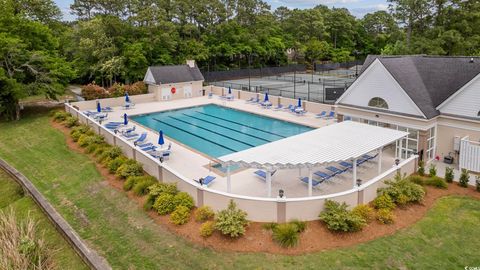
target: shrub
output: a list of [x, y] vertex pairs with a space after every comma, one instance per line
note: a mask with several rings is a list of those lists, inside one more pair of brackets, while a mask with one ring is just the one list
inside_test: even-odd
[[70, 130], [70, 135], [73, 140], [73, 141], [77, 142], [80, 136], [83, 134], [93, 135], [94, 134], [93, 131], [91, 131], [90, 127], [89, 127], [85, 125], [80, 125], [72, 128], [71, 132]]
[[89, 154], [92, 153], [96, 152], [98, 148], [99, 149], [104, 148], [106, 144], [103, 142], [101, 143], [94, 143], [89, 145], [85, 148], [85, 152]]
[[247, 213], [242, 210], [237, 208], [235, 203], [231, 199], [227, 208], [218, 212], [217, 215], [215, 227], [218, 230], [223, 234], [232, 237], [232, 238], [242, 236], [245, 232], [245, 228], [248, 224], [247, 218]]
[[156, 199], [153, 205], [153, 208], [161, 215], [165, 215], [170, 213], [174, 211], [176, 207], [173, 201], [174, 196], [170, 194], [166, 193], [161, 193]]
[[476, 191], [480, 192], [480, 176], [476, 176]]
[[445, 179], [447, 183], [452, 183], [454, 178], [454, 172], [452, 167], [446, 167], [445, 172]]
[[105, 98], [109, 97], [109, 95], [107, 91], [103, 87], [99, 86], [94, 83], [90, 83], [92, 84], [85, 85], [81, 87], [81, 93], [82, 97], [86, 100], [91, 100]]
[[383, 224], [390, 224], [394, 223], [394, 217], [393, 212], [389, 209], [385, 209], [385, 208], [377, 211], [377, 215], [376, 217], [379, 222]]
[[176, 225], [182, 225], [188, 222], [190, 218], [190, 209], [187, 207], [182, 205], [178, 205], [172, 213], [170, 217], [171, 222], [175, 224]]
[[104, 143], [104, 138], [101, 136], [96, 134], [92, 135], [87, 134], [83, 134], [79, 137], [78, 141], [78, 145], [84, 148], [96, 144], [98, 144], [96, 145]]
[[396, 203], [398, 206], [402, 206], [402, 207], [409, 203], [409, 199], [406, 195], [402, 194], [401, 194], [397, 197], [396, 202]]
[[307, 224], [305, 221], [301, 221], [297, 219], [294, 219], [289, 222], [294, 225], [295, 226], [296, 226], [298, 232], [300, 233], [305, 231], [306, 230]]
[[94, 156], [98, 157], [102, 156], [102, 154], [106, 151], [112, 147], [107, 144], [103, 144], [96, 148], [94, 152], [93, 151]]
[[424, 186], [425, 184], [424, 178], [422, 176], [416, 175], [412, 175], [407, 178], [409, 181], [419, 185]]
[[[411, 181], [407, 178], [398, 174], [393, 181], [385, 181], [386, 187], [378, 189], [379, 195], [386, 194], [391, 198], [394, 203], [399, 203], [399, 197], [402, 193], [407, 199], [407, 203], [414, 203], [422, 201], [425, 195], [425, 191], [423, 187]], [[401, 198], [404, 200], [406, 198]]]
[[211, 236], [213, 233], [215, 229], [215, 222], [213, 221], [207, 221], [203, 223], [200, 228], [200, 235], [205, 238]]
[[395, 204], [391, 197], [387, 194], [383, 194], [379, 196], [378, 196], [374, 199], [373, 204], [376, 209], [390, 209], [388, 210], [394, 209], [396, 205]]
[[174, 197], [174, 204], [177, 206], [184, 206], [188, 208], [188, 209], [192, 209], [194, 205], [194, 203], [193, 199], [188, 193], [184, 192], [178, 192]]
[[459, 185], [462, 187], [468, 187], [468, 184], [470, 177], [469, 173], [467, 169], [462, 169], [459, 181]]
[[426, 185], [433, 186], [437, 188], [445, 189], [449, 187], [448, 186], [447, 182], [443, 179], [439, 177], [436, 176], [432, 177], [431, 177], [425, 181]]
[[325, 209], [321, 212], [319, 216], [321, 221], [322, 221], [326, 224], [328, 229], [334, 231], [352, 232], [361, 230], [366, 224], [365, 220], [359, 216], [347, 210], [347, 204], [343, 203], [341, 204], [337, 202], [328, 199], [325, 203]]
[[147, 176], [141, 176], [141, 180], [138, 181], [134, 184], [133, 189], [134, 194], [141, 196], [147, 194], [148, 190], [148, 187], [156, 183], [157, 181], [154, 177], [146, 175]]
[[207, 206], [201, 206], [195, 210], [195, 214], [194, 214], [196, 222], [205, 222], [205, 221], [213, 219], [215, 215], [211, 207]]
[[162, 183], [157, 183], [153, 185], [152, 185], [147, 188], [148, 190], [148, 196], [146, 201], [144, 205], [144, 209], [146, 210], [150, 210], [152, 208], [155, 201], [157, 197], [161, 194], [165, 193], [169, 194], [173, 196], [178, 193], [178, 188], [177, 190], [176, 184]]
[[139, 176], [132, 176], [127, 178], [123, 185], [123, 189], [126, 191], [128, 191], [132, 189], [135, 184], [137, 180], [138, 177], [139, 179]]
[[118, 169], [121, 166], [128, 160], [125, 156], [120, 156], [112, 160], [108, 163], [108, 168], [110, 173], [114, 174]]
[[425, 165], [424, 161], [419, 161], [418, 163], [418, 167], [417, 172], [420, 176], [424, 176], [425, 174]]
[[53, 120], [56, 122], [62, 122], [69, 116], [71, 115], [67, 112], [63, 111], [55, 111], [53, 115]]
[[299, 234], [298, 229], [296, 225], [292, 223], [287, 223], [283, 224], [278, 224], [273, 231], [273, 240], [283, 247], [292, 247], [297, 245], [299, 240]]
[[430, 164], [429, 171], [429, 176], [432, 177], [436, 176], [437, 174], [437, 170], [435, 164], [431, 163], [433, 164]]
[[139, 176], [143, 175], [143, 169], [141, 164], [134, 160], [130, 159], [129, 159], [121, 165], [116, 171], [116, 176], [121, 177], [119, 178], [125, 179], [129, 177], [130, 176]]
[[352, 214], [358, 215], [359, 216], [364, 219], [367, 223], [371, 222], [374, 218], [375, 214], [375, 212], [373, 208], [369, 206], [364, 204], [359, 204], [361, 205], [358, 205], [352, 209]]
[[78, 121], [75, 117], [68, 115], [70, 116], [67, 116], [65, 120], [62, 122], [65, 127], [71, 128], [75, 126], [78, 126]]
[[100, 161], [104, 164], [108, 164], [110, 161], [115, 159], [116, 158], [121, 156], [122, 155], [122, 151], [120, 147], [114, 146], [116, 147], [111, 147], [106, 150], [99, 158]]

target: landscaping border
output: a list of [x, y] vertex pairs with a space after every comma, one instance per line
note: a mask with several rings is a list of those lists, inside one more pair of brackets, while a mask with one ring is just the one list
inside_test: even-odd
[[46, 215], [56, 228], [74, 249], [81, 258], [91, 269], [100, 270], [108, 270], [112, 269], [106, 260], [95, 252], [94, 250], [90, 249], [67, 222], [62, 217], [56, 210], [46, 199], [31, 182], [30, 180], [0, 157], [0, 168], [4, 169], [19, 185], [21, 185], [24, 191], [31, 196], [36, 203]]

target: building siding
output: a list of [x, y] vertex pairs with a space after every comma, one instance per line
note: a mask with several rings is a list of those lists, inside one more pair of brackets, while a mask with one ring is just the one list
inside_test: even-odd
[[423, 115], [401, 87], [382, 64], [377, 59], [358, 79], [350, 88], [346, 94], [339, 100], [339, 103], [367, 107], [370, 100], [375, 97], [379, 97], [385, 100], [388, 104], [390, 111], [419, 116], [423, 116]]
[[464, 89], [459, 90], [458, 94], [448, 101], [442, 106], [439, 107], [440, 112], [444, 114], [456, 115], [460, 116], [476, 118], [477, 116], [480, 121], [478, 114], [480, 111], [480, 76], [478, 76], [472, 80], [471, 83], [467, 84]]

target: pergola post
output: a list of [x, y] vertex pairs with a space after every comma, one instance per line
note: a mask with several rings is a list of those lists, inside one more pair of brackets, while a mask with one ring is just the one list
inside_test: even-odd
[[358, 158], [355, 158], [353, 161], [353, 188], [357, 187], [356, 186], [357, 174], [357, 162]]
[[230, 167], [231, 166], [227, 165], [227, 192], [230, 193], [231, 193], [231, 174]]
[[267, 191], [267, 195], [270, 199], [271, 196], [272, 188], [272, 181], [271, 176], [272, 178], [271, 172], [272, 171], [268, 169], [267, 171], [266, 169], [266, 175]]
[[379, 147], [378, 154], [378, 175], [380, 175], [382, 171], [382, 161], [383, 147], [381, 147], [380, 149]]
[[312, 170], [309, 166], [308, 171], [308, 196], [312, 196], [313, 192], [312, 190], [313, 188], [313, 182], [312, 184], [313, 174]]

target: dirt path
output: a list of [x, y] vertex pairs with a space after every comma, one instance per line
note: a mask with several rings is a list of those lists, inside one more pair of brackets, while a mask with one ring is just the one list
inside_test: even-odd
[[[194, 243], [220, 251], [253, 252], [263, 252], [277, 254], [297, 255], [355, 245], [393, 234], [399, 230], [410, 226], [420, 220], [439, 198], [450, 195], [456, 195], [469, 196], [480, 199], [480, 193], [475, 191], [474, 187], [462, 188], [455, 183], [449, 185], [448, 189], [444, 190], [427, 187], [427, 192], [423, 204], [416, 204], [403, 208], [397, 208], [394, 212], [396, 219], [394, 224], [388, 225], [383, 225], [374, 221], [360, 232], [352, 233], [332, 233], [319, 221], [309, 221], [306, 231], [301, 234], [299, 245], [293, 248], [285, 249], [280, 247], [272, 241], [271, 232], [264, 230], [261, 223], [252, 222], [247, 229], [245, 236], [238, 239], [231, 239], [223, 236], [216, 231], [211, 237], [204, 239], [199, 234], [200, 223], [195, 222], [193, 218], [185, 225], [177, 226], [169, 222], [169, 216], [160, 216], [153, 211], [148, 212], [149, 216], [158, 224], [167, 228], [172, 232]], [[114, 188], [122, 192], [123, 182], [107, 172], [109, 170], [95, 162], [96, 167], [106, 181]], [[85, 153], [69, 136], [70, 130], [57, 123], [52, 122], [52, 126], [62, 131], [65, 135], [67, 145], [73, 150], [80, 153]], [[128, 197], [137, 202], [139, 207], [143, 208], [145, 197], [139, 197], [128, 191]], [[89, 155], [91, 159], [95, 160], [93, 156]]]

